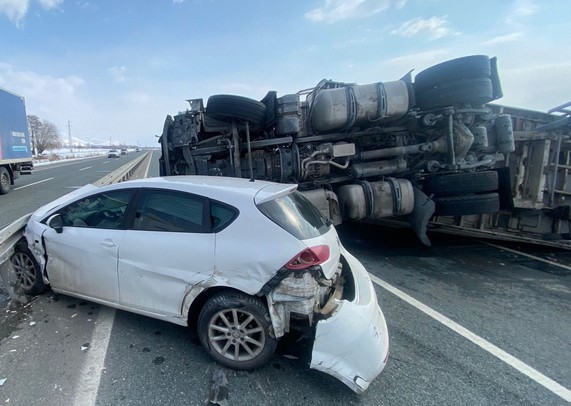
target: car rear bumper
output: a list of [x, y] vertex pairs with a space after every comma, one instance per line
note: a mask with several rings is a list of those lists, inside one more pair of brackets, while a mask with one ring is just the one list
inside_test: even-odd
[[388, 332], [384, 316], [378, 304], [375, 290], [366, 270], [362, 264], [348, 252], [342, 249], [342, 254], [346, 259], [353, 277], [355, 286], [355, 297], [352, 301], [340, 300], [337, 310], [328, 318], [317, 323], [310, 367], [336, 377], [357, 393], [361, 393], [366, 390], [375, 377], [384, 369], [388, 358], [389, 344]]

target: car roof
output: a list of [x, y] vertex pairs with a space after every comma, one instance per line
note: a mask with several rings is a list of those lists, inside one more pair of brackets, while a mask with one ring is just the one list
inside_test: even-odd
[[282, 184], [257, 180], [252, 182], [247, 179], [212, 176], [192, 176], [181, 176], [159, 177], [127, 181], [106, 186], [99, 187], [89, 184], [39, 208], [33, 214], [32, 218], [40, 218], [57, 208], [84, 197], [106, 191], [134, 188], [155, 188], [181, 191], [196, 194], [237, 206], [254, 203], [258, 204], [290, 193], [297, 189], [297, 184]]
[[202, 195], [213, 198], [223, 199], [229, 195], [238, 196], [243, 196], [249, 199], [254, 199], [257, 204], [267, 201], [292, 192], [297, 189], [297, 185], [287, 184], [282, 184], [260, 180], [250, 181], [249, 179], [228, 177], [212, 176], [189, 175], [187, 176], [179, 176], [157, 177], [123, 182], [119, 184], [109, 186], [109, 188], [145, 187], [150, 188], [163, 188], [188, 192]]

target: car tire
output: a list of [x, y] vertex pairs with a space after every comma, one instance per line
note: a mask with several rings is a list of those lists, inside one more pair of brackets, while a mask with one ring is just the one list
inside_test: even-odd
[[447, 61], [433, 66], [418, 73], [415, 77], [415, 87], [419, 92], [427, 90], [452, 81], [456, 81], [466, 79], [490, 78], [492, 71], [491, 62], [487, 55], [473, 55]]
[[426, 179], [423, 184], [423, 192], [427, 194], [432, 194], [438, 196], [444, 196], [474, 194], [497, 191], [499, 186], [497, 171], [484, 171], [486, 172], [466, 173], [454, 174], [438, 176], [433, 176]]
[[16, 245], [14, 253], [11, 258], [11, 262], [18, 282], [25, 294], [30, 295], [38, 295], [44, 292], [47, 288], [40, 273], [40, 268], [35, 258], [27, 246], [27, 242], [21, 242]]
[[479, 78], [475, 79], [464, 79], [446, 83], [434, 88], [424, 91], [420, 91], [416, 90], [416, 98], [417, 106], [422, 110], [426, 110], [462, 104], [469, 104], [475, 106], [483, 105], [493, 100], [493, 86], [490, 78]]
[[500, 202], [498, 193], [487, 193], [489, 194], [470, 195], [434, 198], [435, 206], [435, 215], [449, 216], [472, 215], [491, 213], [498, 212], [500, 208]]
[[257, 125], [263, 124], [266, 112], [266, 108], [264, 104], [256, 100], [240, 96], [232, 95], [213, 95], [208, 100], [206, 110], [207, 115], [214, 119], [226, 122], [233, 120], [238, 120], [247, 121], [252, 124]]
[[197, 329], [200, 341], [209, 354], [219, 363], [229, 368], [243, 370], [255, 369], [267, 363], [275, 351], [278, 341], [270, 335], [271, 327], [270, 317], [265, 303], [259, 298], [236, 292], [226, 292], [211, 297], [204, 305], [199, 315]]
[[5, 194], [9, 193], [11, 186], [11, 178], [9, 173], [7, 169], [3, 167], [0, 167], [0, 194]]

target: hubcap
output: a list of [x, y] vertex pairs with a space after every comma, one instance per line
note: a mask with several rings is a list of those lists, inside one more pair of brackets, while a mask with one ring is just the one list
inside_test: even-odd
[[31, 288], [34, 284], [36, 279], [36, 274], [35, 267], [31, 259], [26, 254], [19, 252], [12, 257], [12, 265], [14, 269], [17, 279], [21, 286], [27, 289]]
[[262, 325], [256, 317], [250, 312], [240, 309], [226, 309], [216, 313], [211, 319], [208, 328], [208, 338], [211, 345], [218, 353], [228, 359], [236, 361], [248, 361], [253, 359], [260, 354], [265, 345], [265, 336]]

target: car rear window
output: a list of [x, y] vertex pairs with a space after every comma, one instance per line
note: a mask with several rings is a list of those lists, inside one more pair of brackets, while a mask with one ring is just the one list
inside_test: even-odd
[[313, 204], [300, 193], [296, 191], [285, 196], [259, 204], [258, 207], [261, 212], [278, 225], [296, 237], [301, 240], [317, 237], [326, 233], [330, 228], [330, 224]]

